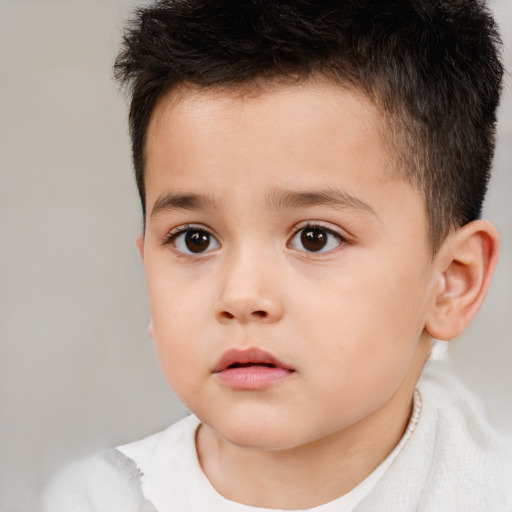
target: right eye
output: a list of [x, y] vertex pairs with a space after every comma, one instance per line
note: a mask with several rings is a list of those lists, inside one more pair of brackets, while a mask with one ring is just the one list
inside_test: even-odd
[[321, 225], [309, 224], [297, 231], [290, 241], [289, 246], [294, 249], [310, 253], [324, 253], [336, 250], [345, 240], [341, 235], [330, 229]]
[[216, 238], [208, 231], [204, 228], [188, 227], [183, 227], [177, 232], [171, 233], [170, 240], [179, 252], [189, 255], [200, 254], [212, 251], [220, 247], [220, 245]]

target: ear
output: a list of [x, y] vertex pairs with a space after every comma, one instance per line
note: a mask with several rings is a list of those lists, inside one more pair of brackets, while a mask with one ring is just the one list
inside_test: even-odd
[[[136, 238], [135, 242], [142, 261], [144, 262], [144, 235], [140, 235]], [[150, 318], [150, 320], [148, 328], [148, 333], [150, 337], [150, 338], [154, 340], [154, 330], [152, 318]]]
[[138, 235], [135, 241], [138, 250], [142, 261], [144, 261], [144, 239], [143, 235]]
[[155, 341], [154, 330], [153, 321], [151, 317], [150, 320], [148, 327], [148, 331], [147, 329], [148, 334], [153, 341]]
[[430, 335], [437, 339], [448, 341], [456, 337], [466, 328], [478, 311], [487, 293], [499, 257], [499, 236], [497, 230], [490, 222], [478, 220], [457, 229], [447, 237], [435, 258], [434, 265], [438, 284], [433, 303], [425, 328]]

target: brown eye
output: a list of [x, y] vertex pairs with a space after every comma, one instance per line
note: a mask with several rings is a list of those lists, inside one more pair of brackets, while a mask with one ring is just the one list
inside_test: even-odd
[[198, 229], [193, 231], [188, 231], [185, 236], [185, 243], [187, 247], [191, 252], [198, 253], [203, 252], [209, 248], [211, 236], [207, 233]]
[[174, 245], [178, 251], [187, 254], [198, 254], [208, 252], [219, 247], [218, 241], [206, 230], [198, 228], [191, 228], [181, 232], [176, 236], [175, 236], [173, 241]]
[[301, 234], [301, 242], [304, 248], [309, 251], [316, 252], [320, 251], [324, 248], [327, 243], [327, 233], [323, 230], [315, 228], [309, 228], [303, 230]]
[[301, 251], [315, 253], [327, 252], [336, 248], [342, 243], [343, 239], [342, 237], [333, 231], [319, 226], [307, 226], [296, 233], [292, 239], [290, 245], [293, 248]]

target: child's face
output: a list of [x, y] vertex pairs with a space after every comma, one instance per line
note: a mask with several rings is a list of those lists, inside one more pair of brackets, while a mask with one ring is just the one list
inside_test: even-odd
[[[151, 332], [166, 379], [186, 406], [223, 438], [237, 445], [273, 449], [299, 446], [340, 431], [367, 418], [393, 417], [393, 408], [406, 407], [428, 350], [429, 337], [423, 330], [429, 310], [434, 282], [423, 201], [418, 191], [399, 178], [381, 141], [378, 112], [361, 96], [327, 84], [308, 82], [299, 87], [276, 86], [257, 95], [206, 91], [171, 95], [158, 103], [148, 128], [146, 172], [147, 226], [142, 248], [152, 317]], [[230, 369], [228, 364], [258, 362], [249, 368]], [[260, 363], [277, 363], [273, 369]]]

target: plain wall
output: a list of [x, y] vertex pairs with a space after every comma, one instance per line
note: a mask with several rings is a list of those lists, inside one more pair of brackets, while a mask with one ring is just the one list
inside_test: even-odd
[[[0, 254], [1, 311], [0, 334], [0, 509], [4, 512], [37, 511], [37, 490], [51, 472], [65, 462], [92, 450], [136, 439], [156, 431], [185, 414], [162, 378], [146, 329], [149, 317], [142, 268], [133, 242], [142, 224], [132, 171], [126, 121], [127, 104], [110, 77], [123, 23], [134, 3], [120, 0], [0, 0], [0, 195], [2, 248]], [[482, 399], [492, 421], [503, 429], [512, 432], [512, 177], [512, 81], [509, 74], [500, 113], [498, 150], [485, 215], [497, 225], [502, 237], [503, 251], [498, 271], [484, 309], [461, 339], [450, 344], [448, 351], [457, 372]], [[496, 0], [492, 4], [503, 31], [506, 67], [512, 72], [512, 0]]]

